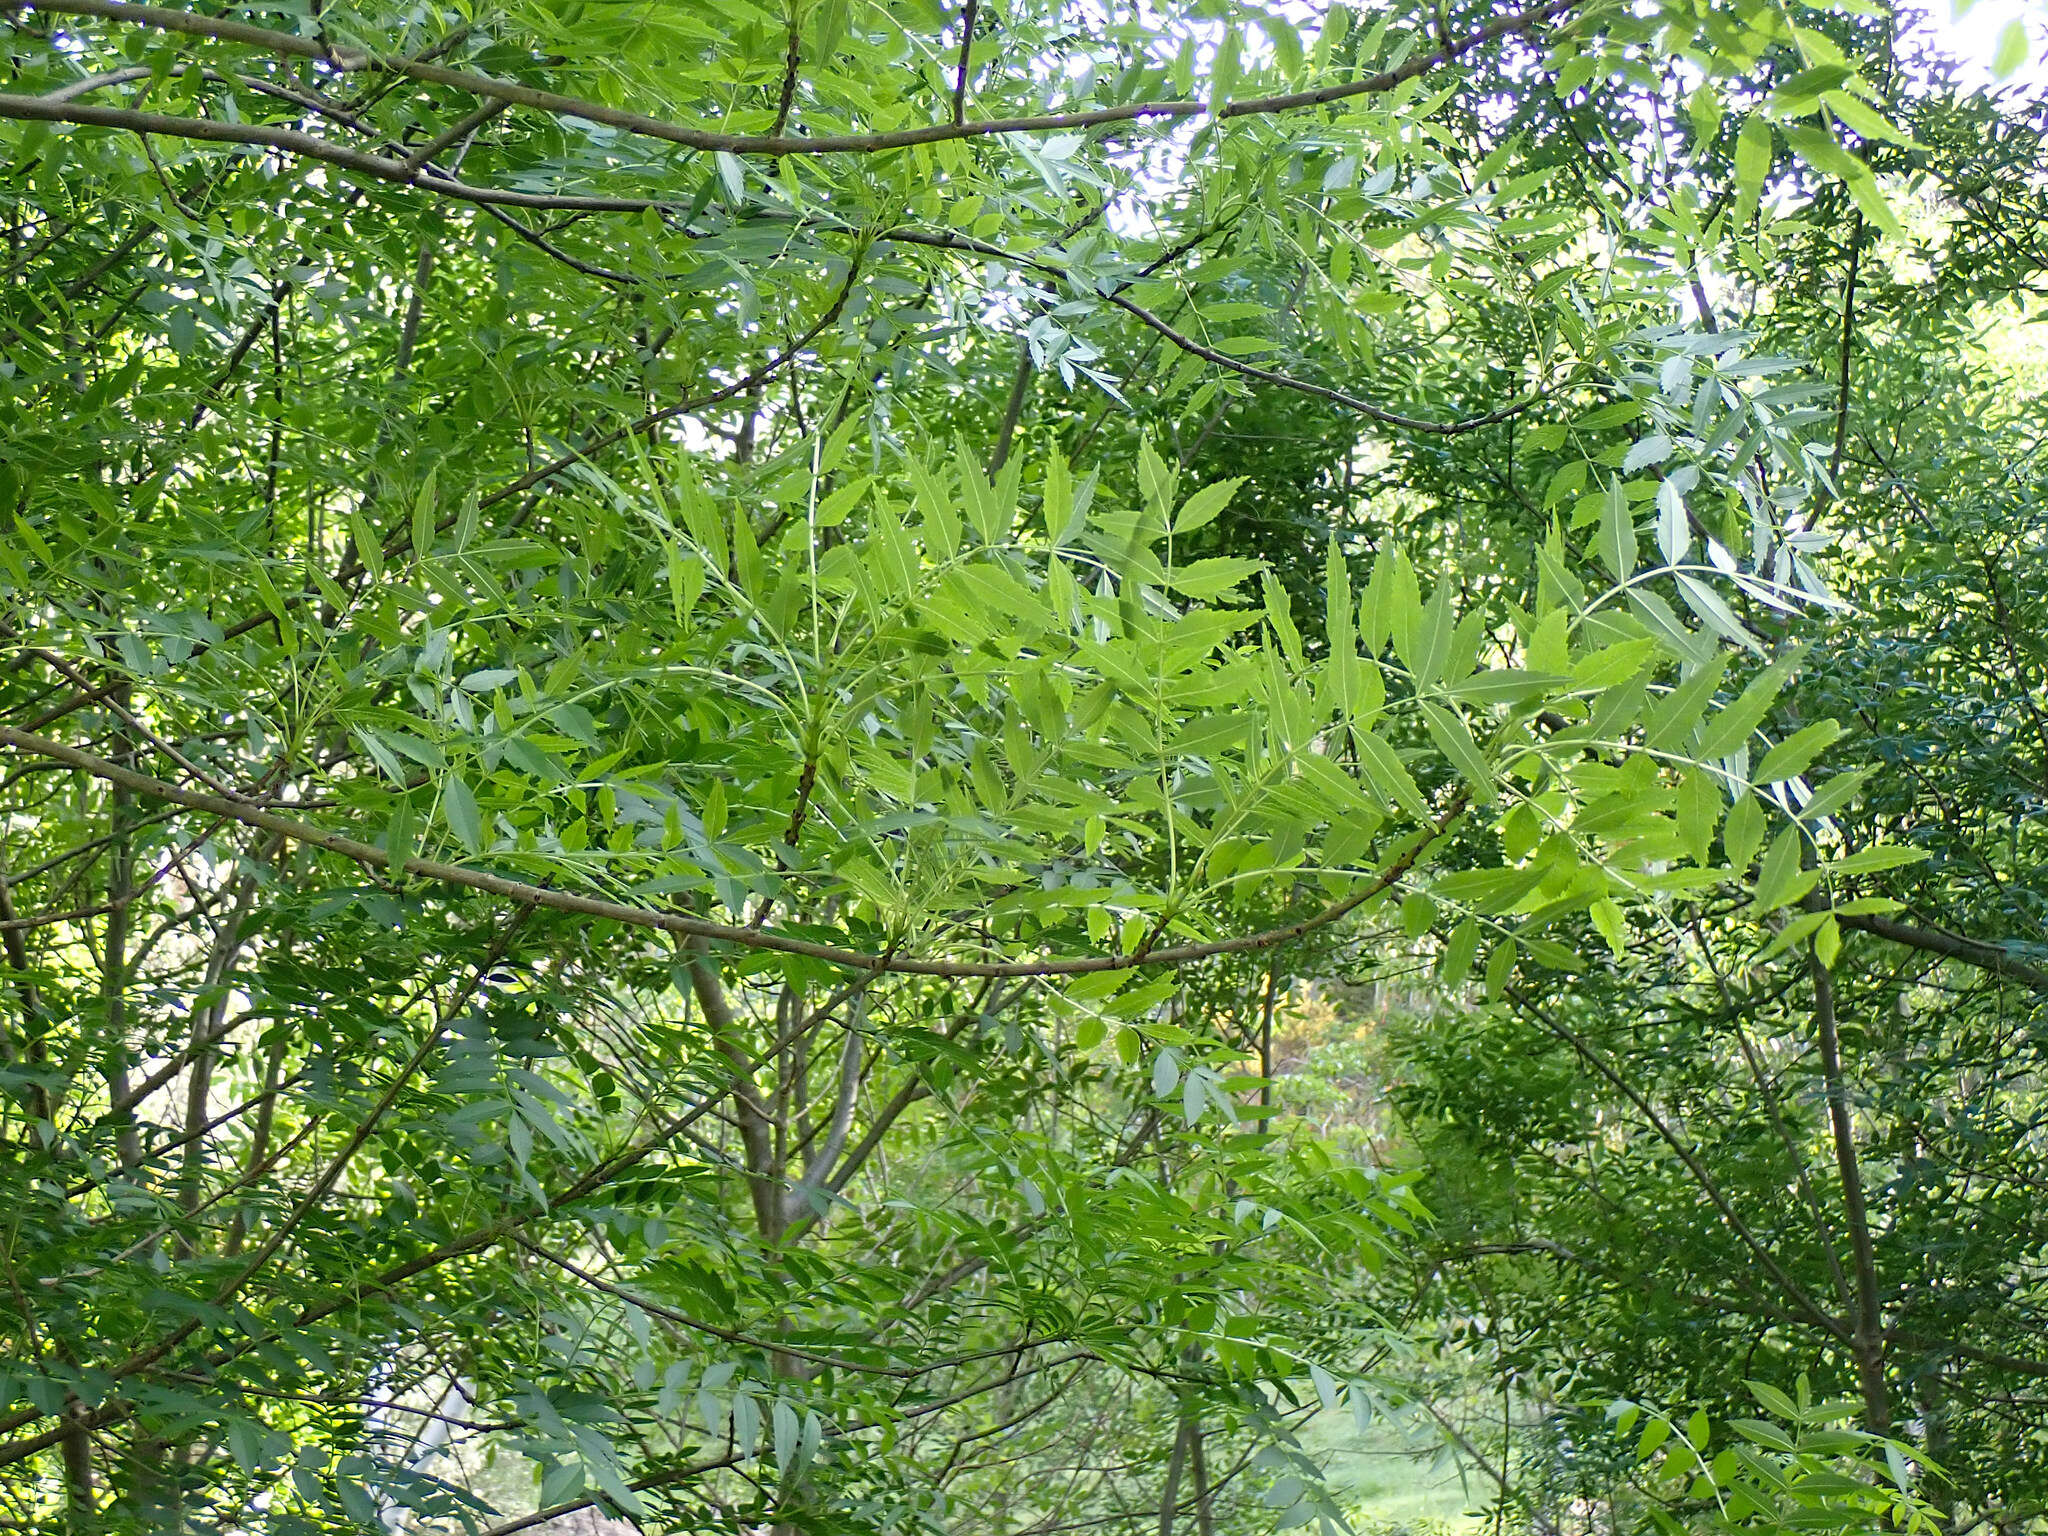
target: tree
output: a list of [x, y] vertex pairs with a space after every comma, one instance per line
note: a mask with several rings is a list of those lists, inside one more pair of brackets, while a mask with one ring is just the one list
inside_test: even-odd
[[[1741, 249], [1783, 135], [1821, 192], [1891, 221], [1870, 169], [1839, 142], [1891, 133], [1863, 60], [1774, 5], [1331, 10], [1310, 33], [1278, 11], [824, 3], [765, 9], [285, 10], [254, 20], [109, 0], [10, 6], [7, 367], [4, 683], [8, 1390], [0, 1443], [12, 1520], [80, 1529], [353, 1529], [411, 1518], [505, 1533], [596, 1506], [675, 1528], [886, 1529], [921, 1520], [1037, 1528], [1336, 1515], [1290, 1427], [1350, 1391], [1386, 1338], [1366, 1280], [1420, 1213], [1266, 1101], [1274, 1003], [1304, 968], [1434, 931], [1448, 981], [1523, 988], [1705, 888], [1773, 910], [1860, 868], [1825, 818], [1853, 781], [1760, 802], [1814, 760], [1820, 735], [1759, 736], [1789, 679], [1753, 615], [1825, 607], [1813, 517], [1833, 493], [1828, 438], [1772, 382], [1799, 364], [1683, 313], [1708, 247]], [[1731, 207], [1708, 216], [1680, 178], [1645, 191], [1669, 239], [1498, 117], [1547, 75], [1625, 121], [1663, 69], [1703, 74], [1692, 122], [1722, 146], [1720, 90], [1742, 107]], [[1362, 433], [1250, 488], [1194, 469], [1298, 400]], [[538, 1511], [490, 1511], [437, 1455], [466, 1442], [532, 1462]], [[1430, 487], [1501, 464], [1527, 516], [1475, 521]], [[1741, 832], [1712, 837], [1729, 792], [1773, 849], [1753, 881]], [[1293, 529], [1284, 544], [1226, 516], [1235, 496]]]
[[[1978, 183], [1983, 163], [2038, 154], [2039, 109], [1960, 94], [1936, 61], [1907, 57], [1885, 91], [1915, 145], [1872, 149], [1872, 165], [1918, 194], [1911, 240], [1879, 241], [1851, 201], [1817, 193], [1732, 297], [1774, 348], [1814, 356], [1855, 539], [1829, 567], [1848, 608], [1817, 631], [1775, 729], [1844, 732], [1825, 749], [1844, 786], [1830, 812], [1864, 879], [1791, 917], [1708, 897], [1677, 914], [1679, 933], [1632, 925], [1624, 951], [1546, 995], [1522, 987], [1486, 1018], [1425, 1019], [1396, 1031], [1391, 1070], [1428, 1166], [1444, 1307], [1452, 1315], [1486, 1297], [1503, 1370], [1557, 1394], [1564, 1406], [1528, 1450], [1522, 1492], [1550, 1511], [1627, 1483], [1587, 1429], [1605, 1394], [1740, 1411], [1750, 1377], [1787, 1392], [1807, 1372], [1879, 1430], [1910, 1424], [1944, 1472], [1935, 1485], [1958, 1525], [2016, 1522], [2041, 1503], [2040, 1465], [2025, 1430], [2040, 1380], [2031, 1282], [2038, 1020], [2048, 979], [2040, 954], [2038, 667], [2038, 407], [1981, 347], [1986, 320], [2034, 282], [2023, 183], [1990, 200]], [[1743, 860], [1765, 850], [1761, 819], [1751, 819]]]

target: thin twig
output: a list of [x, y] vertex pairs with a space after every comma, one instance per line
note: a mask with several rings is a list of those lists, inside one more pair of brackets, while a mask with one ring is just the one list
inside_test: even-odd
[[965, 125], [965, 104], [970, 71], [974, 34], [980, 0], [966, 0], [962, 13], [960, 46], [958, 56], [956, 79], [952, 102], [952, 123], [957, 127]]

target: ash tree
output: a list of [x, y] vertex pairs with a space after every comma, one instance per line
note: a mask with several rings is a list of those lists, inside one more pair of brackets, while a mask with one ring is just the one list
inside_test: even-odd
[[[1273, 1024], [1296, 979], [1425, 952], [1460, 996], [1522, 997], [1707, 900], [1831, 945], [1876, 919], [1856, 882], [1910, 855], [1848, 836], [1838, 814], [1866, 782], [1823, 756], [1834, 731], [1778, 712], [1813, 627], [1838, 607], [1826, 568], [1844, 479], [1833, 414], [1812, 405], [1810, 337], [1716, 321], [1702, 283], [1751, 271], [1802, 197], [1891, 232], [1882, 38], [1823, 8], [1748, 0], [1328, 8], [856, 0], [220, 8], [43, 0], [5, 6], [0, 371], [0, 981], [5, 983], [0, 1514], [21, 1529], [521, 1531], [594, 1513], [675, 1532], [1336, 1527], [1344, 1513], [1295, 1431], [1318, 1408], [1367, 1412], [1404, 1329], [1377, 1281], [1429, 1220], [1408, 1179], [1376, 1175], [1274, 1097]], [[1902, 1448], [1855, 1434], [1757, 1441], [1727, 1464], [1644, 1436], [1676, 1521], [1921, 1523]], [[1459, 497], [1502, 478], [1516, 511]]]

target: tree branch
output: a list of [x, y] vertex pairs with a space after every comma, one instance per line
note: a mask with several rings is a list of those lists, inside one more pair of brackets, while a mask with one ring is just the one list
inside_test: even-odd
[[[535, 1207], [493, 1218], [422, 1253], [392, 1265], [366, 1280], [347, 1284], [321, 1300], [304, 1304], [286, 1327], [308, 1328], [352, 1306], [393, 1292], [409, 1280], [463, 1256], [489, 1248], [534, 1221], [594, 1193], [656, 1152], [709, 1113], [732, 1091], [729, 1079], [727, 1087], [677, 1114], [617, 1152], [599, 1160], [567, 1184], [543, 1196]], [[844, 989], [756, 1058], [749, 1071], [774, 1057], [797, 1033], [810, 1028], [823, 1014], [873, 983], [872, 971]], [[62, 1427], [0, 1444], [0, 1465], [11, 1465], [56, 1445], [67, 1429]], [[276, 1340], [273, 1329], [262, 1334], [241, 1334], [208, 1357], [206, 1364], [216, 1369]], [[127, 1420], [137, 1410], [133, 1400], [114, 1398], [89, 1411], [86, 1428], [98, 1429]], [[9, 1433], [50, 1415], [31, 1407], [0, 1413], [0, 1433]]]
[[740, 1047], [738, 1023], [705, 938], [695, 935], [683, 947], [688, 959], [693, 991], [716, 1047], [732, 1067], [731, 1090], [739, 1105], [738, 1127], [746, 1156], [747, 1184], [762, 1241], [772, 1247], [780, 1242], [785, 1221], [779, 1184], [782, 1175], [774, 1153], [773, 1120], [753, 1076], [753, 1067]]
[[[1101, 294], [1104, 301], [1128, 313], [1183, 350], [1237, 374], [1292, 391], [1331, 401], [1381, 424], [1436, 436], [1458, 436], [1508, 420], [1530, 409], [1540, 397], [1532, 397], [1481, 416], [1445, 423], [1402, 415], [1345, 392], [1250, 364], [1194, 340], [1157, 314], [1112, 290]], [[876, 240], [969, 252], [1000, 260], [1063, 280], [1070, 276], [1065, 268], [1036, 257], [1018, 255], [993, 244], [951, 232], [927, 231], [905, 226], [887, 229]], [[1019, 376], [1028, 378], [1029, 351], [1027, 347]]]
[[1742, 1220], [1696, 1154], [1655, 1109], [1647, 1099], [1577, 1033], [1520, 990], [1511, 988], [1507, 995], [1516, 1006], [1523, 1009], [1559, 1039], [1569, 1044], [1580, 1057], [1627, 1098], [1678, 1156], [1729, 1229], [1752, 1254], [1796, 1308], [1831, 1336], [1848, 1342], [1852, 1331], [1839, 1319], [1820, 1309]]
[[[1052, 133], [1118, 124], [1199, 118], [1211, 114], [1209, 102], [1177, 99], [1131, 103], [1083, 111], [932, 125], [875, 133], [808, 136], [733, 134], [698, 128], [399, 55], [362, 52], [252, 24], [126, 0], [36, 0], [32, 8], [43, 14], [98, 17], [314, 59], [344, 70], [373, 68], [558, 116], [572, 116], [697, 150], [766, 157], [878, 152], [924, 144], [980, 137]], [[1525, 33], [1575, 10], [1584, 0], [1547, 0], [1527, 10], [1509, 13], [1427, 54], [1363, 79], [1299, 92], [1230, 102], [1214, 113], [1223, 119], [1290, 112], [1390, 90], [1501, 39]], [[23, 10], [23, 0], [8, 0], [0, 14]]]
[[785, 1230], [808, 1213], [814, 1196], [827, 1186], [846, 1144], [863, 1079], [862, 1072], [866, 1042], [861, 1034], [849, 1025], [845, 1031], [837, 1089], [822, 1145], [813, 1148], [807, 1156], [805, 1176], [783, 1195], [782, 1223]]
[[2021, 983], [2034, 990], [2048, 992], [2048, 971], [2012, 956], [1998, 943], [1959, 936], [1943, 930], [1905, 923], [1884, 915], [1836, 916], [1840, 927], [1866, 932], [1891, 942], [1957, 961]]
[[1839, 480], [1847, 437], [1849, 413], [1856, 296], [1863, 225], [1862, 213], [1859, 209], [1853, 209], [1849, 237], [1849, 255], [1839, 329], [1837, 406], [1835, 428], [1829, 473], [1839, 496]]
[[1346, 392], [1256, 366], [1205, 345], [1179, 331], [1161, 317], [1119, 294], [1105, 294], [1106, 301], [1138, 319], [1183, 350], [1248, 378], [1333, 402], [1381, 424], [1430, 435], [1443, 436], [1461, 435], [1514, 418], [1538, 402], [1536, 396], [1482, 415], [1444, 424], [1393, 412]]
[[628, 425], [595, 438], [577, 450], [538, 467], [479, 498], [478, 507], [487, 508], [543, 482], [604, 449], [673, 418], [695, 412], [760, 387], [794, 359], [836, 321], [850, 299], [861, 267], [857, 257], [850, 265], [845, 278], [831, 304], [804, 333], [748, 375], [708, 394], [651, 411]]
[[991, 479], [1003, 468], [1009, 458], [1015, 433], [1027, 399], [1034, 370], [1034, 363], [1029, 338], [1020, 338], [1019, 357], [986, 473]]
[[[120, 1382], [151, 1367], [200, 1330], [211, 1325], [208, 1313], [217, 1313], [242, 1292], [317, 1205], [323, 1201], [428, 1057], [438, 1048], [455, 1013], [465, 1005], [530, 916], [530, 908], [515, 912], [493, 941], [489, 951], [448, 1004], [437, 1011], [433, 1029], [396, 1072], [387, 1087], [291, 1211], [269, 1231], [264, 1242], [207, 1297], [207, 1311], [192, 1317], [150, 1344], [139, 1347], [105, 1371], [110, 1380]], [[0, 1448], [0, 1465], [12, 1464], [59, 1441], [76, 1426], [66, 1423], [55, 1430], [17, 1440]], [[119, 1397], [111, 1397], [76, 1421], [88, 1430], [123, 1420], [135, 1410]], [[0, 1420], [0, 1429], [9, 1430], [42, 1416], [36, 1409], [11, 1412]]]
[[1379, 874], [1348, 895], [1287, 924], [1236, 937], [1132, 953], [1035, 960], [954, 960], [871, 953], [666, 911], [635, 907], [420, 857], [395, 861], [386, 850], [280, 815], [243, 800], [184, 789], [59, 742], [0, 725], [0, 745], [66, 765], [160, 801], [182, 805], [322, 849], [373, 869], [395, 869], [432, 881], [496, 895], [529, 906], [598, 918], [669, 933], [802, 956], [857, 970], [959, 978], [1081, 975], [1142, 968], [1171, 968], [1226, 954], [1255, 952], [1283, 944], [1333, 923], [1397, 883], [1466, 808], [1466, 794], [1457, 791], [1442, 814], [1415, 833], [1408, 847]]
[[0, 118], [76, 124], [126, 130], [145, 136], [165, 136], [210, 142], [264, 146], [357, 172], [399, 185], [416, 187], [467, 202], [581, 211], [637, 213], [662, 204], [656, 199], [530, 193], [474, 186], [389, 157], [350, 148], [302, 131], [261, 124], [245, 124], [10, 94], [0, 94]]

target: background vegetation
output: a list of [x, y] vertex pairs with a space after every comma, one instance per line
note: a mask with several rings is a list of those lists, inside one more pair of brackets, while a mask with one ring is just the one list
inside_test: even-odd
[[2038, 352], [2048, 107], [1963, 85], [1908, 15], [1873, 0], [1099, 5], [1083, 0], [154, 4], [18, 0], [2, 7], [0, 425], [0, 1524], [35, 1532], [344, 1531], [1239, 1532], [1476, 1517], [1500, 1531], [2029, 1529], [2046, 1509], [2042, 1050], [2048, 1047], [2048, 521]]

